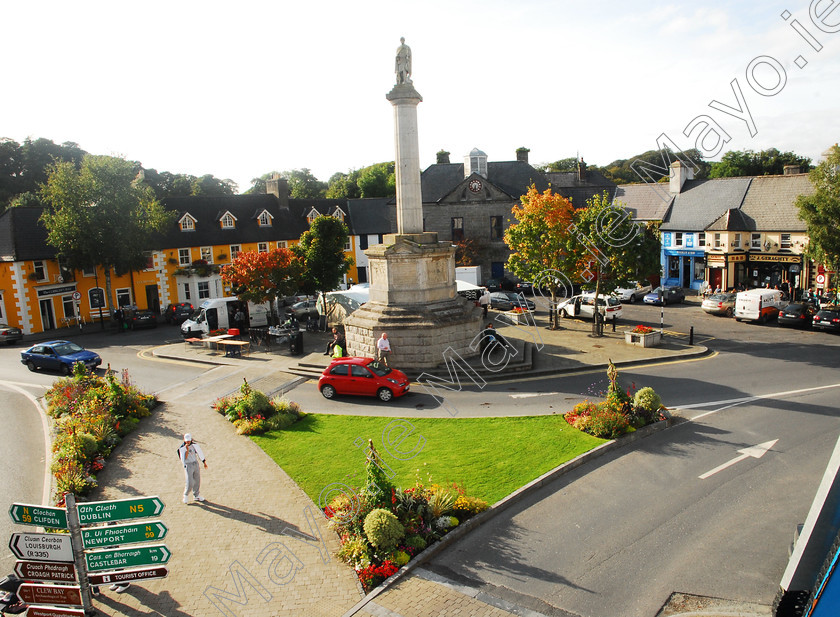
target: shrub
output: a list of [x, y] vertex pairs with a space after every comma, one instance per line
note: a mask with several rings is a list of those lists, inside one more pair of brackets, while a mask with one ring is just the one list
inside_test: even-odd
[[635, 395], [634, 403], [636, 407], [651, 412], [658, 411], [662, 404], [660, 396], [650, 387], [644, 387], [638, 391]]
[[263, 434], [267, 429], [267, 423], [265, 418], [261, 416], [256, 416], [252, 417], [244, 417], [234, 421], [233, 423], [236, 428], [237, 434], [246, 435]]
[[406, 546], [417, 550], [421, 550], [426, 549], [427, 543], [422, 536], [416, 535], [411, 535], [406, 538], [405, 543]]
[[266, 430], [282, 430], [294, 424], [299, 418], [298, 416], [288, 413], [276, 413], [265, 420]]
[[338, 552], [337, 557], [357, 570], [369, 566], [371, 562], [367, 543], [363, 537], [354, 535], [345, 541]]
[[486, 510], [489, 507], [486, 501], [465, 495], [459, 495], [452, 507], [452, 513], [463, 519], [468, 518]]
[[397, 551], [393, 557], [393, 561], [398, 567], [402, 567], [410, 561], [410, 556], [406, 552], [402, 551]]
[[386, 552], [389, 552], [395, 548], [400, 539], [404, 537], [405, 533], [404, 527], [399, 521], [396, 516], [387, 510], [380, 508], [372, 510], [365, 518], [364, 523], [364, 528], [365, 534], [369, 542], [376, 548]]
[[603, 403], [598, 405], [595, 413], [590, 416], [587, 426], [586, 431], [596, 437], [603, 438], [613, 439], [626, 432], [630, 425], [628, 418], [619, 411], [615, 410], [608, 404]]

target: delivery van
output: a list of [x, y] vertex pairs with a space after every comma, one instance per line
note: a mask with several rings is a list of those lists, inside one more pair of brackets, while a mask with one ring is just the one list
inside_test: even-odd
[[206, 299], [198, 308], [193, 316], [182, 323], [181, 332], [185, 338], [207, 335], [212, 331], [237, 327], [234, 321], [234, 317], [239, 307], [244, 311], [248, 328], [268, 325], [270, 309], [268, 303], [255, 304], [251, 302], [244, 302], [235, 297]]
[[762, 289], [753, 289], [737, 293], [735, 307], [735, 317], [737, 321], [756, 321], [761, 323], [777, 317], [780, 309], [786, 304], [782, 299], [782, 292], [778, 290]]

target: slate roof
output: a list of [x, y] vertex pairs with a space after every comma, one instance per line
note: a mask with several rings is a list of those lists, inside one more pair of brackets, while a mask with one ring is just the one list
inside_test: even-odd
[[813, 194], [815, 189], [807, 174], [793, 174], [789, 175], [763, 176], [754, 177], [741, 207], [741, 212], [752, 220], [753, 226], [743, 229], [758, 231], [806, 231], [806, 224], [799, 216], [799, 211], [795, 203], [797, 196]]
[[662, 231], [703, 231], [729, 209], [740, 208], [752, 180], [751, 176], [750, 177], [727, 178], [694, 180], [687, 180], [680, 193], [675, 195], [671, 209], [661, 227]]
[[43, 211], [42, 207], [17, 207], [8, 209], [0, 215], [0, 261], [18, 261], [52, 259], [56, 256], [55, 249], [47, 244], [47, 229], [38, 221]]
[[755, 221], [740, 209], [734, 208], [728, 210], [714, 222], [706, 228], [709, 231], [747, 231], [756, 230]]
[[[524, 161], [509, 161], [505, 162], [487, 162], [487, 181], [517, 200], [528, 191], [529, 185], [534, 184], [539, 192], [548, 189], [548, 182], [543, 174]], [[447, 164], [433, 164], [421, 173], [421, 187], [423, 203], [438, 203], [465, 180], [463, 163], [451, 163]]]
[[[623, 203], [632, 214], [634, 220], [641, 221], [663, 221], [666, 217], [673, 202], [673, 197], [668, 194], [668, 185], [652, 187], [647, 184], [628, 184], [616, 186], [614, 201]], [[663, 199], [663, 189], [668, 198]]]
[[610, 200], [614, 199], [617, 185], [595, 170], [586, 170], [584, 182], [579, 180], [579, 175], [577, 171], [563, 172], [546, 172], [545, 176], [551, 186], [553, 192], [560, 194], [569, 199], [576, 208], [583, 208], [587, 200], [606, 191]]
[[396, 207], [393, 198], [370, 198], [366, 199], [354, 199], [348, 200], [349, 217], [348, 224], [351, 229], [351, 233], [355, 235], [379, 234], [396, 233], [397, 229], [396, 220]]

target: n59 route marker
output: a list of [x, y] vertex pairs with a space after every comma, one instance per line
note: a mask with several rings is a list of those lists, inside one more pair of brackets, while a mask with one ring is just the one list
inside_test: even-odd
[[40, 526], [47, 528], [63, 529], [64, 530], [69, 529], [67, 519], [67, 514], [64, 508], [51, 507], [27, 504], [13, 503], [8, 511], [11, 519], [14, 523], [27, 525]]
[[88, 527], [81, 530], [83, 545], [85, 549], [104, 548], [120, 545], [151, 542], [163, 539], [167, 535], [168, 528], [160, 521], [149, 521], [149, 522], [112, 526]]

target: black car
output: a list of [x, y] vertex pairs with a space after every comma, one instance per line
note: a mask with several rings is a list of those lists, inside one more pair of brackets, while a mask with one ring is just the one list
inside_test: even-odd
[[801, 327], [810, 327], [813, 319], [817, 311], [814, 305], [809, 303], [792, 303], [781, 309], [778, 315], [778, 322], [780, 326]]
[[490, 307], [502, 311], [509, 311], [517, 307], [527, 308], [527, 310], [535, 310], [535, 304], [530, 300], [525, 299], [513, 292], [498, 291], [490, 294]]
[[814, 316], [812, 322], [812, 327], [817, 329], [836, 332], [840, 332], [840, 306], [827, 306], [818, 311]]
[[534, 287], [532, 282], [524, 281], [520, 281], [515, 284], [515, 292], [527, 295], [534, 295]]
[[133, 330], [140, 328], [152, 328], [157, 327], [157, 316], [152, 310], [137, 310], [130, 314], [127, 319], [126, 322], [129, 328]]
[[307, 300], [295, 303], [285, 309], [286, 316], [294, 315], [298, 321], [307, 321], [311, 319], [318, 319], [319, 315], [317, 308], [317, 301], [313, 299], [314, 300]]
[[164, 312], [164, 316], [166, 323], [173, 324], [180, 324], [187, 320], [191, 316], [194, 311], [193, 304], [186, 302], [174, 303], [168, 305]]
[[683, 289], [675, 286], [669, 287], [657, 287], [656, 289], [644, 296], [643, 301], [645, 304], [664, 305], [676, 303], [682, 303], [685, 299], [685, 293]]
[[504, 277], [502, 278], [492, 278], [487, 281], [484, 286], [491, 292], [504, 291], [513, 291], [515, 288], [515, 284], [510, 280]]

